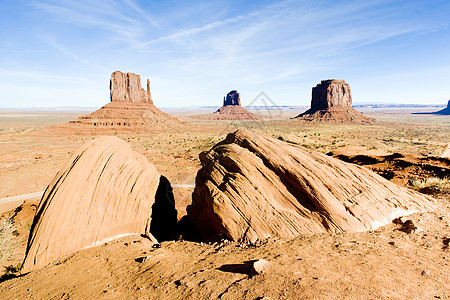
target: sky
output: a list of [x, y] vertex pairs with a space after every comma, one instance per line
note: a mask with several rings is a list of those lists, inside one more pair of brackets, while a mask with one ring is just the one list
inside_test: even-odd
[[109, 80], [112, 72], [117, 70], [139, 74], [143, 83], [150, 78], [153, 101], [158, 107], [220, 106], [226, 93], [234, 89], [240, 92], [243, 105], [258, 105], [257, 95], [263, 92], [277, 105], [309, 105], [311, 100], [311, 88], [324, 79], [343, 79], [350, 84], [354, 103], [446, 104], [450, 97], [450, 0], [399, 1], [380, 0], [362, 1], [349, 0], [249, 1], [213, 1], [65, 0], [0, 0], [0, 107], [55, 107], [70, 106], [99, 107], [109, 102]]

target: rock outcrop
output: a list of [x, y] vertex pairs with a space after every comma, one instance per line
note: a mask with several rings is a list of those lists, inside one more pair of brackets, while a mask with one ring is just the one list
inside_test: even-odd
[[434, 114], [445, 115], [450, 115], [450, 101], [449, 99], [447, 107], [439, 111], [435, 112], [434, 113]]
[[76, 120], [69, 123], [72, 126], [80, 126], [83, 128], [88, 127], [125, 129], [144, 128], [148, 130], [166, 130], [174, 128], [182, 128], [185, 123], [172, 116], [160, 111], [157, 107], [153, 105], [150, 88], [150, 81], [147, 79], [147, 90], [141, 88], [140, 76], [133, 73], [123, 73], [119, 71], [112, 72], [110, 83], [110, 90], [111, 102], [107, 104], [100, 109], [88, 115], [80, 117]]
[[150, 81], [151, 80], [147, 79], [147, 90], [141, 88], [141, 79], [139, 75], [132, 73], [123, 73], [119, 71], [116, 71], [112, 73], [110, 81], [110, 92], [111, 102], [143, 103], [154, 104], [151, 97], [150, 86]]
[[343, 80], [338, 80], [334, 79], [332, 80], [323, 80], [312, 89], [312, 94], [311, 109], [315, 111], [332, 107], [351, 107], [352, 103], [352, 99], [350, 86]]
[[231, 90], [224, 98], [224, 101], [223, 106], [234, 105], [241, 106], [240, 94], [235, 90]]
[[[122, 236], [143, 234], [155, 240], [150, 231], [152, 224], [152, 208], [157, 202], [169, 202], [164, 205], [157, 205], [160, 214], [167, 214], [171, 220], [175, 209], [170, 199], [170, 186], [165, 178], [160, 176], [155, 167], [143, 156], [133, 151], [126, 142], [118, 138], [104, 136], [87, 142], [79, 148], [58, 172], [47, 188], [39, 204], [33, 222], [28, 242], [26, 255], [21, 272], [26, 273], [44, 266], [62, 257], [82, 249], [98, 245]], [[160, 227], [165, 226], [159, 221]]]
[[223, 106], [216, 111], [212, 114], [205, 115], [193, 116], [192, 118], [196, 119], [217, 120], [260, 120], [261, 117], [250, 112], [246, 109], [241, 106], [241, 102], [240, 95], [236, 90], [233, 90], [228, 93], [226, 97], [224, 97]]
[[262, 137], [248, 131], [238, 130], [208, 151], [200, 154], [202, 168], [198, 171], [192, 203], [187, 209], [189, 219], [206, 239], [215, 239], [225, 237], [235, 241], [240, 240], [254, 241], [274, 236], [290, 238], [302, 234], [312, 234], [324, 232], [339, 232], [346, 231], [355, 232], [371, 230], [388, 223], [400, 216], [420, 211], [430, 210], [435, 207], [432, 199], [419, 193], [400, 187], [365, 168], [343, 162], [314, 151], [273, 139]]
[[305, 112], [294, 118], [310, 122], [319, 122], [323, 121], [327, 122], [350, 123], [372, 123], [374, 120], [362, 114], [351, 107], [352, 103], [352, 99], [350, 86], [343, 80], [332, 79], [328, 80], [323, 80], [312, 89], [312, 93], [311, 108]]

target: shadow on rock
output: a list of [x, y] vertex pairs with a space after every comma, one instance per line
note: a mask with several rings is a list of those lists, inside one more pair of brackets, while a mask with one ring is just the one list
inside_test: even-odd
[[173, 194], [173, 190], [169, 181], [165, 176], [161, 176], [160, 181], [155, 197], [155, 202], [152, 207], [152, 214], [151, 218], [150, 231], [155, 238], [159, 241], [163, 241], [172, 240], [176, 237], [177, 225], [177, 211], [175, 208], [175, 202]]

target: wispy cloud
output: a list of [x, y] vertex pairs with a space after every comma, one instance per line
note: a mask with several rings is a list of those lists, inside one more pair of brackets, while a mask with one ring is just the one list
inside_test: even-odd
[[[247, 2], [239, 1], [172, 1], [106, 0], [102, 1], [80, 0], [33, 0], [26, 17], [34, 17], [32, 25], [9, 19], [12, 30], [21, 29], [7, 38], [24, 39], [19, 42], [8, 40], [0, 54], [0, 62], [4, 66], [0, 74], [6, 75], [5, 70], [25, 70], [13, 76], [32, 77], [37, 70], [49, 70], [45, 80], [63, 80], [51, 75], [66, 72], [79, 79], [85, 76], [93, 81], [108, 77], [110, 72], [117, 69], [139, 73], [144, 77], [152, 78], [155, 97], [171, 102], [175, 105], [190, 95], [200, 104], [209, 102], [211, 96], [233, 87], [248, 95], [266, 89], [283, 96], [288, 102], [297, 97], [297, 85], [310, 86], [318, 80], [331, 76], [369, 77], [366, 68], [377, 71], [376, 77], [388, 73], [376, 64], [385, 61], [387, 66], [397, 64], [402, 54], [391, 55], [389, 51], [403, 51], [427, 64], [434, 59], [436, 64], [448, 63], [448, 59], [439, 59], [418, 42], [411, 42], [435, 32], [441, 41], [450, 40], [449, 34], [442, 33], [449, 24], [450, 5], [442, 0], [436, 0], [435, 5], [419, 1], [381, 0], [365, 1], [300, 0]], [[27, 42], [21, 32], [30, 32]], [[416, 47], [406, 47], [407, 42]], [[423, 68], [413, 71], [420, 73]]]
[[86, 78], [80, 77], [53, 75], [47, 73], [41, 72], [35, 72], [27, 70], [26, 71], [14, 70], [4, 69], [0, 69], [0, 76], [11, 77], [16, 78], [22, 80], [27, 80], [53, 82], [77, 82], [78, 84], [82, 82], [86, 83], [88, 81]]

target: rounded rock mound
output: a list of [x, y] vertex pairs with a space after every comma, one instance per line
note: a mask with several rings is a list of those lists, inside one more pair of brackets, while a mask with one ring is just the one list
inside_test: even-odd
[[21, 272], [25, 273], [43, 267], [59, 258], [82, 249], [98, 245], [121, 236], [144, 234], [156, 241], [150, 232], [152, 209], [160, 182], [160, 175], [153, 164], [140, 154], [132, 150], [126, 142], [118, 138], [109, 136], [104, 136], [87, 142], [78, 149], [62, 167], [48, 186], [39, 204], [33, 222], [27, 246], [26, 255]]
[[197, 174], [192, 203], [187, 209], [189, 219], [203, 237], [207, 239], [216, 239], [222, 236], [235, 241], [242, 240], [254, 241], [274, 236], [289, 238], [302, 234], [349, 231], [354, 232], [371, 230], [388, 223], [399, 216], [434, 209], [434, 200], [419, 193], [400, 187], [365, 168], [350, 164], [311, 150], [270, 138], [266, 138], [244, 130], [238, 130], [208, 151], [200, 154], [202, 167]]

